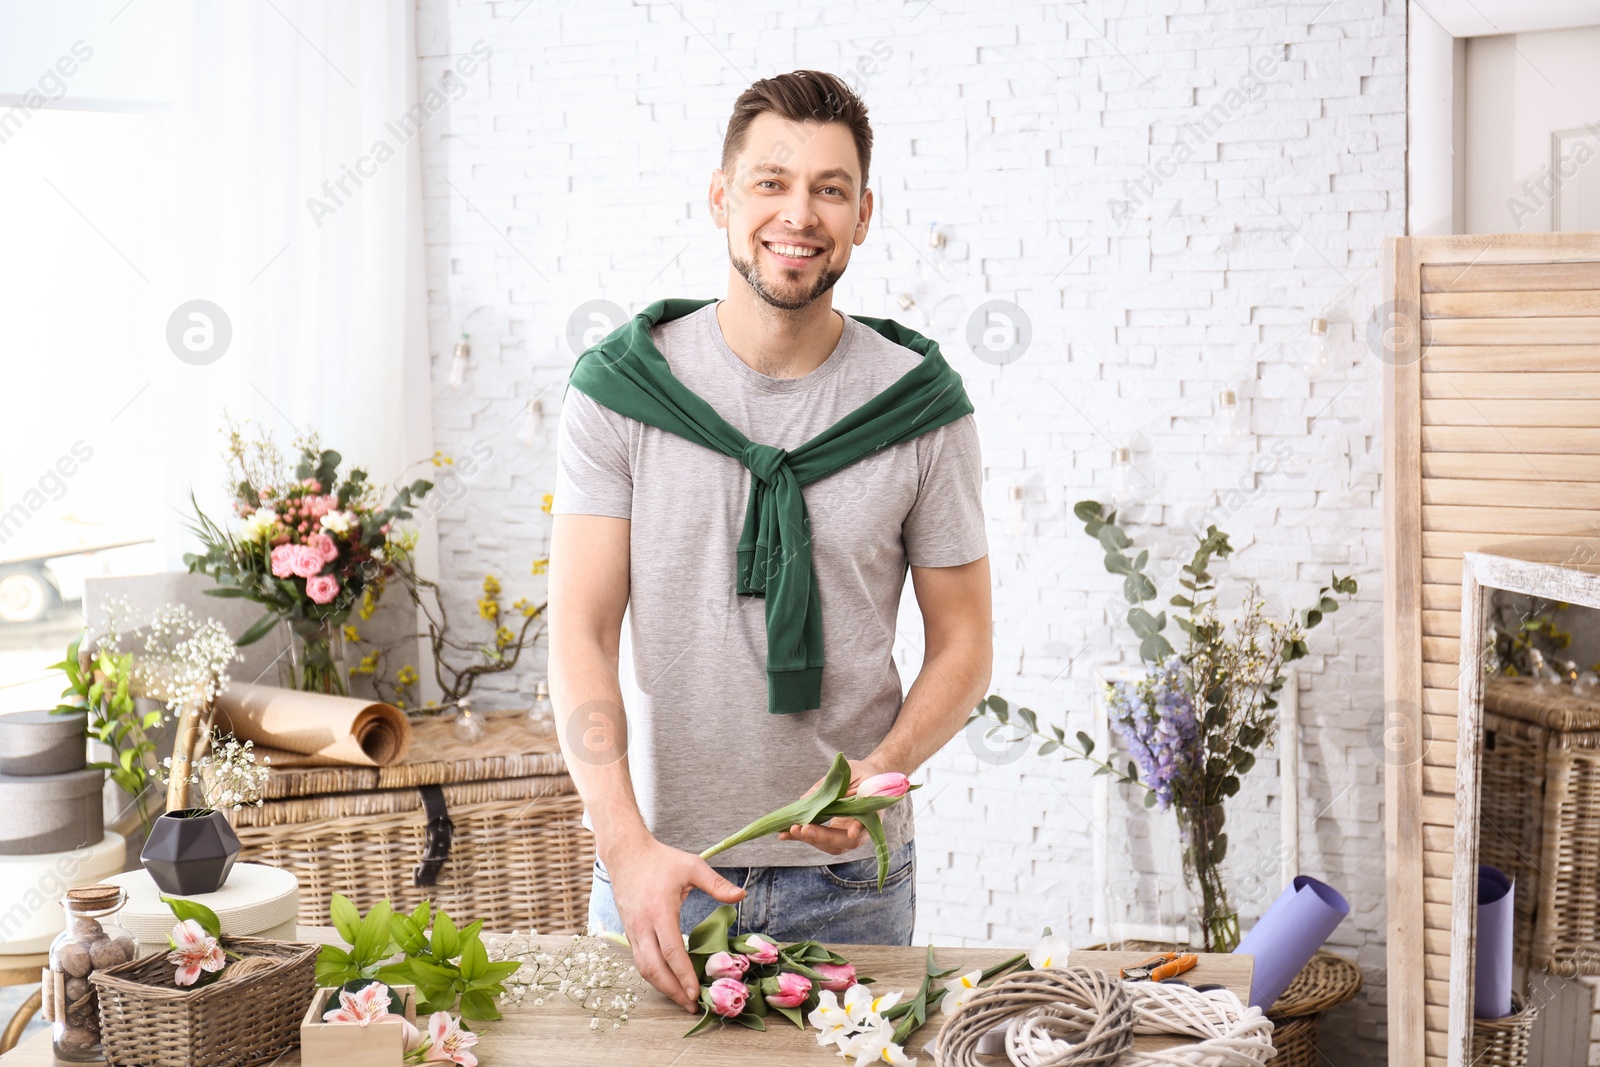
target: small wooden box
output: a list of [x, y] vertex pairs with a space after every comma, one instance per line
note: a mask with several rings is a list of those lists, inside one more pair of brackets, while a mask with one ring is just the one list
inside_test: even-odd
[[[334, 987], [318, 987], [300, 1025], [301, 1067], [402, 1067], [404, 1056], [404, 1029], [392, 1021], [377, 1022], [366, 1026], [346, 1023], [326, 1023], [322, 1021], [325, 1012], [338, 1005], [338, 989]], [[403, 1014], [414, 1026], [416, 997], [414, 985], [389, 985], [391, 991], [404, 1005]]]

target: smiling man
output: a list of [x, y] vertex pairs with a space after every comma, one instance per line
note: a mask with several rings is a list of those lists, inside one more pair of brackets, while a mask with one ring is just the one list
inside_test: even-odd
[[[834, 311], [831, 291], [868, 233], [874, 202], [868, 183], [872, 138], [864, 104], [835, 76], [799, 70], [755, 83], [737, 99], [708, 195], [712, 220], [726, 231], [730, 263], [726, 300], [659, 300], [578, 359], [561, 414], [549, 592], [551, 684], [563, 749], [597, 843], [589, 926], [628, 935], [641, 975], [689, 1011], [697, 1011], [698, 981], [680, 938], [720, 903], [737, 904], [735, 932], [829, 943], [910, 944], [916, 902], [912, 798], [883, 813], [891, 864], [880, 893], [874, 849], [856, 819], [798, 828], [722, 852], [714, 869], [697, 854], [816, 784], [838, 752], [850, 759], [855, 783], [880, 771], [913, 772], [956, 733], [989, 684], [992, 655], [991, 602], [977, 429], [962, 383], [931, 341], [890, 321]], [[893, 658], [897, 616], [908, 569], [924, 626], [924, 664], [906, 693]]]

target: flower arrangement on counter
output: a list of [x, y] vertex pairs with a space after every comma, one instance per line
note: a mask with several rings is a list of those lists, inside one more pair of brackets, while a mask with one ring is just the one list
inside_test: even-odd
[[263, 617], [236, 640], [241, 647], [254, 643], [282, 623], [290, 629], [292, 675], [284, 678], [292, 688], [346, 694], [347, 680], [334, 648], [341, 637], [339, 629], [375, 578], [391, 569], [397, 523], [412, 517], [411, 507], [434, 487], [424, 479], [396, 490], [386, 505], [363, 469], [355, 468], [340, 477], [341, 454], [322, 448], [315, 433], [297, 440], [299, 460], [292, 474], [280, 451], [264, 431], [251, 441], [230, 421], [227, 452], [234, 510], [240, 521], [236, 530], [226, 530], [203, 512], [191, 494], [196, 520], [191, 526], [204, 551], [183, 556], [190, 573], [209, 574], [219, 585], [209, 595], [248, 599], [267, 609]]
[[1285, 621], [1271, 618], [1254, 582], [1248, 586], [1239, 615], [1229, 625], [1218, 612], [1211, 561], [1233, 553], [1227, 534], [1210, 525], [1182, 570], [1181, 591], [1169, 599], [1170, 606], [1188, 611], [1175, 620], [1188, 638], [1186, 650], [1177, 653], [1163, 634], [1168, 620], [1165, 610], [1153, 615], [1141, 605], [1158, 597], [1156, 585], [1145, 572], [1149, 550], [1128, 557], [1133, 541], [1098, 501], [1081, 501], [1073, 511], [1105, 551], [1105, 569], [1123, 576], [1127, 623], [1137, 637], [1145, 672], [1137, 680], [1105, 684], [1109, 723], [1134, 757], [1125, 767], [1094, 755], [1094, 741], [1080, 730], [1073, 746], [1060, 726], [1041, 731], [1035, 712], [992, 694], [978, 705], [968, 725], [984, 717], [996, 722], [989, 734], [1008, 728], [1041, 740], [1040, 755], [1059, 751], [1064, 758], [1094, 763], [1097, 774], [1144, 787], [1146, 807], [1174, 810], [1182, 833], [1184, 877], [1197, 901], [1206, 950], [1230, 952], [1241, 939], [1237, 912], [1231, 903], [1221, 866], [1226, 858], [1225, 801], [1240, 792], [1240, 778], [1254, 767], [1257, 751], [1272, 744], [1277, 722], [1278, 694], [1286, 682], [1286, 665], [1309, 654], [1305, 634], [1341, 606], [1332, 594], [1356, 595], [1356, 579], [1336, 575], [1318, 591], [1316, 604]]
[[708, 859], [739, 844], [784, 831], [796, 825], [821, 824], [834, 818], [847, 817], [861, 821], [874, 842], [878, 867], [878, 887], [880, 892], [886, 879], [889, 851], [879, 811], [892, 806], [916, 787], [902, 773], [892, 772], [869, 776], [851, 792], [852, 771], [847, 758], [839, 752], [822, 782], [805, 796], [752, 822], [741, 830], [701, 853], [701, 858]]

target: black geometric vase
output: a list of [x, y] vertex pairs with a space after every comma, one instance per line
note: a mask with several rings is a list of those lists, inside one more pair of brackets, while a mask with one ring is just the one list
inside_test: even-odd
[[215, 892], [223, 886], [241, 849], [241, 843], [222, 813], [216, 810], [187, 809], [161, 814], [155, 821], [140, 858], [155, 883], [165, 894], [185, 896]]

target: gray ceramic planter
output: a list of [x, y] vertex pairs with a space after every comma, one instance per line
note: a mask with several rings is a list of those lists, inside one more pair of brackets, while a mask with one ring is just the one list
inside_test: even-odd
[[223, 886], [241, 849], [240, 842], [224, 815], [217, 810], [197, 815], [197, 808], [161, 814], [154, 822], [150, 835], [141, 852], [140, 859], [158, 887], [167, 894], [185, 896], [215, 892]]

